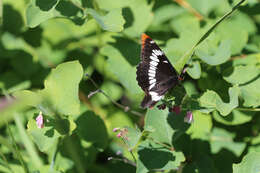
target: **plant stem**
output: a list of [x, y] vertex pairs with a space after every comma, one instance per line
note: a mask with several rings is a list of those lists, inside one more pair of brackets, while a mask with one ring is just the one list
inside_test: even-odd
[[9, 134], [11, 138], [12, 143], [14, 147], [16, 153], [15, 153], [18, 157], [18, 159], [23, 168], [26, 173], [29, 173], [29, 170], [23, 159], [19, 149], [18, 150], [18, 146], [17, 146], [13, 135], [10, 129], [8, 122], [6, 122], [6, 126]]
[[123, 105], [115, 101], [107, 94], [101, 89], [99, 89], [99, 88], [95, 81], [88, 75], [86, 75], [88, 78], [93, 84], [97, 89], [96, 91], [92, 92], [88, 95], [91, 96], [93, 96], [93, 93], [95, 94], [97, 93], [101, 93], [110, 100], [113, 104], [122, 109], [126, 112], [128, 112], [128, 111], [133, 114], [140, 117], [144, 116], [144, 115], [136, 111], [133, 110], [132, 111], [130, 107], [126, 106]]
[[136, 163], [135, 163], [132, 161], [124, 157], [122, 158], [109, 157], [108, 160], [112, 160], [121, 161], [125, 163], [129, 164], [135, 167], [136, 167]]
[[247, 111], [256, 112], [260, 111], [260, 108], [236, 108], [236, 110]]
[[193, 8], [192, 7], [189, 3], [184, 0], [173, 0], [180, 5], [185, 8], [190, 12], [196, 17], [200, 20], [203, 20], [203, 16], [197, 11]]
[[147, 139], [149, 139], [156, 143], [157, 144], [158, 144], [170, 150], [170, 151], [174, 151], [174, 148], [173, 147], [160, 142], [151, 137], [147, 137]]
[[[132, 156], [134, 160], [134, 163], [137, 163], [137, 160], [134, 155], [132, 151], [133, 150], [128, 150]], [[125, 144], [126, 146], [127, 144], [124, 138], [122, 138], [122, 139]]]
[[31, 159], [34, 166], [37, 167], [42, 167], [43, 164], [42, 161], [39, 156], [36, 150], [34, 145], [28, 136], [22, 122], [21, 118], [21, 114], [15, 113], [14, 118], [15, 123], [19, 132], [19, 134], [22, 140], [23, 144]]

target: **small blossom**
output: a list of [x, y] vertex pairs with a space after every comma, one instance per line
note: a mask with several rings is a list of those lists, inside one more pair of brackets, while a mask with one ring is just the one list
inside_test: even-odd
[[168, 110], [170, 111], [168, 112], [175, 112], [176, 114], [180, 114], [181, 110], [181, 107], [179, 106], [174, 106]]
[[184, 118], [184, 122], [189, 123], [189, 124], [193, 122], [193, 115], [191, 111], [188, 111], [185, 117]]
[[122, 153], [119, 149], [116, 153], [116, 155], [122, 155]]
[[120, 132], [116, 135], [119, 139], [122, 135], [122, 132]]
[[113, 131], [114, 132], [116, 132], [121, 129], [117, 127], [118, 128], [114, 128]]
[[38, 128], [43, 128], [44, 126], [44, 122], [42, 113], [40, 110], [40, 112], [36, 119], [36, 123]]

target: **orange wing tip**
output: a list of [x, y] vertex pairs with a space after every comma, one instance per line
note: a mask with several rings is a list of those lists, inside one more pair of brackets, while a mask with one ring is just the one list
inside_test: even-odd
[[149, 36], [144, 33], [141, 35], [142, 47], [143, 47], [145, 43], [146, 39], [151, 38]]

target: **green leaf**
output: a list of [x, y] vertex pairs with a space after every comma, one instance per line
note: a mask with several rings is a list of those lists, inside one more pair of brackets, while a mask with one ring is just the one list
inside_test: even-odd
[[192, 64], [188, 67], [187, 72], [193, 79], [199, 79], [201, 75], [201, 67], [199, 62], [197, 61], [192, 61]]
[[193, 116], [194, 120], [189, 129], [188, 129], [186, 133], [191, 135], [191, 138], [194, 139], [203, 139], [207, 140], [211, 130], [212, 126], [212, 119], [210, 115], [208, 114], [204, 114], [199, 111], [193, 111]]
[[[173, 30], [179, 35], [186, 32], [192, 32], [194, 34], [199, 34], [199, 36], [201, 32], [200, 29], [200, 25], [199, 20], [192, 15], [188, 14], [184, 13], [186, 14], [181, 15], [176, 17], [172, 20], [171, 21], [170, 25]], [[190, 27], [191, 26], [193, 27]]]
[[234, 109], [229, 115], [224, 117], [225, 116], [218, 115], [220, 114], [216, 111], [213, 112], [213, 116], [215, 120], [223, 124], [228, 125], [238, 125], [243, 124], [252, 120], [252, 119], [255, 114], [255, 112], [241, 111]]
[[126, 16], [126, 21], [128, 21], [131, 23], [127, 24], [131, 26], [125, 28], [124, 33], [132, 37], [138, 37], [142, 34], [141, 33], [145, 32], [145, 31], [152, 22], [153, 18], [152, 9], [152, 4], [147, 4], [147, 1], [134, 0], [129, 4], [129, 8], [127, 8], [130, 14]]
[[219, 111], [221, 115], [225, 116], [229, 114], [232, 110], [238, 106], [238, 101], [239, 89], [237, 86], [233, 86], [235, 87], [229, 88], [229, 94], [230, 102], [228, 103], [224, 103], [220, 97], [216, 92], [209, 90], [202, 95], [199, 100], [201, 108], [202, 107], [203, 107], [211, 109], [212, 111], [215, 109]]
[[255, 136], [250, 143], [249, 150], [248, 148], [248, 153], [255, 152], [260, 152], [260, 144], [259, 146], [260, 142], [260, 136], [258, 133], [258, 136]]
[[260, 78], [259, 78], [254, 81], [253, 81], [246, 85], [240, 86], [241, 97], [245, 100], [244, 101], [243, 105], [246, 107], [256, 107], [260, 105], [260, 92], [259, 88], [260, 84]]
[[[118, 85], [112, 82], [106, 81], [105, 81], [102, 85], [100, 89], [104, 91], [105, 93], [109, 93], [109, 97], [114, 100], [119, 100], [121, 98], [122, 94], [123, 90], [122, 92], [122, 87], [121, 87]], [[91, 102], [94, 104], [100, 104], [104, 105], [112, 103], [111, 102], [107, 97], [102, 94], [97, 94], [91, 98]]]
[[[118, 79], [124, 86], [129, 91], [134, 94], [139, 94], [142, 92], [137, 83], [136, 78], [136, 68], [130, 65], [128, 61], [122, 55], [118, 50], [113, 47], [108, 45], [109, 46], [106, 46], [101, 49], [101, 53], [106, 56], [108, 56], [108, 58], [107, 62], [108, 68]], [[126, 78], [126, 73], [127, 75], [127, 81]]]
[[[31, 54], [32, 55], [28, 55], [30, 56], [33, 55], [31, 56], [36, 56], [36, 53], [34, 49], [27, 43], [23, 39], [15, 37], [15, 35], [13, 35], [7, 32], [6, 31], [3, 35], [2, 33], [1, 40], [2, 42], [4, 47], [7, 49], [12, 50], [22, 50], [27, 52]], [[24, 54], [25, 53], [21, 52], [23, 55], [24, 57]]]
[[107, 10], [111, 10], [113, 9], [126, 7], [130, 5], [131, 2], [132, 4], [134, 0], [123, 0], [125, 1], [119, 0], [96, 0], [96, 1], [99, 6], [99, 8], [105, 9]]
[[[195, 33], [191, 31], [187, 31], [187, 29], [185, 32], [181, 32], [180, 37], [181, 38], [175, 39], [171, 39], [167, 41], [165, 49], [165, 52], [171, 63], [179, 73], [181, 72], [185, 64], [187, 63], [188, 59], [187, 60], [187, 61], [185, 59], [185, 62], [182, 66], [182, 63], [180, 63], [180, 60], [185, 53], [187, 53], [192, 45], [195, 44], [195, 43], [198, 38], [198, 33]], [[193, 52], [192, 50], [190, 53], [189, 51], [189, 56], [191, 56]]]
[[136, 172], [139, 173], [146, 173], [150, 170], [166, 170], [177, 169], [180, 165], [185, 159], [185, 158], [182, 152], [171, 151], [165, 148], [164, 148], [160, 145], [153, 142], [145, 141], [138, 147], [138, 154], [139, 156], [137, 162], [137, 168]]
[[208, 0], [203, 0], [197, 1], [189, 0], [186, 2], [190, 3], [190, 5], [201, 13], [206, 16], [216, 8], [222, 3], [222, 1]]
[[103, 150], [106, 148], [108, 141], [108, 136], [106, 127], [104, 122], [100, 117], [96, 115], [92, 112], [90, 111], [88, 111], [84, 113], [76, 120], [77, 126], [77, 132], [80, 137], [85, 141], [92, 143], [98, 148], [102, 150]]
[[241, 155], [244, 150], [246, 146], [246, 143], [238, 142], [234, 142], [233, 139], [235, 135], [235, 134], [230, 133], [226, 131], [223, 129], [218, 128], [214, 128], [211, 134], [210, 139], [210, 144], [212, 153], [215, 154], [219, 152], [220, 150], [224, 148], [229, 150], [233, 152], [237, 157]]
[[128, 145], [128, 149], [131, 150], [132, 150], [137, 147], [140, 142], [142, 135], [141, 131], [137, 128], [125, 127], [123, 128], [126, 129], [126, 139], [124, 140], [127, 145]]
[[13, 94], [14, 96], [15, 97], [20, 100], [24, 100], [22, 101], [27, 104], [24, 105], [36, 107], [40, 104], [42, 100], [41, 96], [37, 93], [27, 90], [22, 90], [24, 91], [18, 91]]
[[120, 9], [114, 9], [110, 11], [104, 16], [99, 15], [95, 10], [89, 8], [88, 10], [87, 8], [87, 13], [89, 13], [98, 23], [101, 27], [102, 29], [113, 32], [119, 32], [123, 30], [124, 29], [123, 26], [125, 23], [125, 21], [122, 15], [122, 10]]
[[[192, 55], [192, 54], [197, 46], [202, 42], [209, 36], [212, 31], [214, 31], [217, 26], [221, 23], [237, 9], [245, 0], [241, 0], [240, 2], [233, 7], [231, 11], [227, 13], [223, 16], [213, 25], [202, 35], [198, 41], [197, 41], [188, 49], [187, 50], [178, 60], [175, 64], [175, 66], [176, 70], [180, 73], [184, 66], [188, 61]], [[227, 40], [228, 38], [224, 39]], [[234, 45], [235, 47], [235, 42]]]
[[238, 66], [232, 67], [224, 71], [223, 78], [228, 82], [232, 84], [242, 84], [247, 82], [257, 77], [260, 71], [259, 70], [256, 66], [250, 65], [246, 66]]
[[58, 143], [58, 139], [61, 135], [59, 134], [57, 130], [54, 129], [52, 125], [49, 125], [51, 126], [45, 124], [44, 128], [41, 128], [41, 129], [37, 127], [36, 122], [34, 119], [30, 119], [28, 122], [27, 127], [28, 133], [31, 135], [32, 139], [42, 153], [43, 152], [48, 153], [48, 151]]
[[[57, 155], [55, 159], [55, 170], [59, 171], [60, 172], [67, 171], [71, 169], [72, 169], [72, 168], [74, 164], [72, 160], [63, 156], [62, 155], [61, 153], [57, 153]], [[50, 168], [48, 166], [48, 172]]]
[[[218, 48], [214, 50], [215, 49], [211, 50], [208, 46], [208, 44], [209, 43], [205, 42], [196, 50], [196, 55], [205, 62], [210, 65], [217, 65], [221, 64], [225, 62], [229, 59], [231, 55], [230, 48], [230, 43], [232, 43], [228, 40], [224, 40], [223, 42], [222, 40]], [[212, 54], [214, 55], [211, 55]]]
[[152, 109], [153, 110], [148, 110], [148, 112], [145, 118], [145, 125], [144, 129], [150, 131], [148, 130], [153, 129], [153, 132], [149, 135], [153, 138], [160, 142], [165, 143], [172, 144], [172, 142], [185, 132], [189, 125], [186, 123], [184, 123], [184, 112], [180, 115], [172, 114], [174, 113], [168, 114], [168, 110], [164, 110]]
[[51, 4], [49, 3], [45, 3], [44, 7], [44, 10], [39, 7], [36, 0], [31, 0], [31, 1], [26, 10], [27, 27], [28, 26], [32, 28], [37, 26], [41, 23], [49, 19], [59, 16], [59, 14], [55, 9], [59, 2], [59, 0], [53, 0]]
[[51, 73], [46, 80], [44, 84], [45, 85], [44, 89], [40, 91], [40, 93], [44, 98], [46, 102], [47, 106], [48, 105], [55, 111], [63, 115], [75, 115], [79, 114], [80, 102], [78, 97], [78, 93], [79, 83], [81, 80], [83, 76], [83, 71], [82, 67], [79, 63], [78, 61], [70, 61], [72, 62], [67, 62], [59, 65], [54, 69], [51, 72]]
[[185, 12], [185, 10], [181, 7], [177, 5], [173, 4], [168, 4], [163, 6], [162, 6], [156, 9], [155, 9], [153, 22], [152, 23], [151, 25], [154, 26], [160, 26], [167, 21]]
[[233, 164], [233, 173], [245, 173], [243, 172], [252, 173], [259, 173], [260, 171], [260, 164], [259, 166], [260, 160], [260, 152], [254, 152], [250, 153], [244, 156], [241, 163], [237, 164]]
[[233, 66], [246, 65], [255, 65], [259, 63], [260, 61], [260, 53], [255, 53], [257, 54], [250, 54], [243, 58], [234, 59], [233, 62]]
[[221, 40], [230, 40], [231, 42], [231, 48], [230, 46], [231, 53], [232, 55], [237, 54], [239, 54], [242, 50], [243, 48], [246, 44], [248, 40], [248, 32], [244, 29], [239, 26], [236, 22], [229, 21], [225, 21], [216, 29], [216, 33], [219, 35]]

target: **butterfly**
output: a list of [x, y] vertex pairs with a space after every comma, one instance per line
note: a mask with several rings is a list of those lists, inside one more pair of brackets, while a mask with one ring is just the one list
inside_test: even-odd
[[179, 81], [183, 80], [185, 70], [179, 75], [163, 52], [155, 42], [146, 34], [142, 34], [141, 39], [141, 61], [137, 67], [136, 77], [138, 84], [142, 89], [145, 93], [145, 96], [141, 104], [141, 108], [151, 108], [159, 101], [163, 98], [164, 94], [179, 83]]

